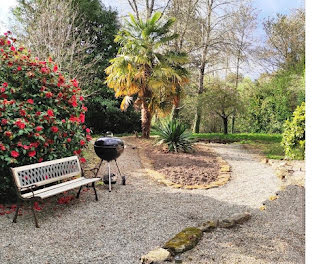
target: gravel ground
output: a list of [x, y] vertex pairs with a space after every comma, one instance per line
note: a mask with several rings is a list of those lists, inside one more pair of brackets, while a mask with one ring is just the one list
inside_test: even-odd
[[[236, 145], [216, 146], [212, 145], [232, 166], [233, 172], [231, 182], [222, 187], [206, 191], [198, 190], [178, 190], [157, 185], [146, 178], [142, 169], [136, 150], [128, 146], [119, 160], [120, 169], [127, 175], [127, 186], [114, 185], [113, 191], [109, 193], [106, 186], [98, 186], [99, 201], [95, 202], [92, 190], [83, 192], [80, 199], [72, 201], [66, 205], [56, 205], [56, 198], [47, 200], [42, 211], [37, 213], [41, 228], [35, 229], [30, 211], [25, 210], [22, 216], [19, 216], [17, 225], [11, 222], [13, 214], [0, 217], [1, 234], [0, 239], [0, 263], [99, 263], [130, 264], [139, 263], [140, 256], [162, 244], [186, 226], [191, 226], [209, 219], [217, 219], [245, 211], [250, 211], [255, 215], [248, 224], [234, 231], [220, 230], [204, 237], [203, 241], [193, 250], [185, 254], [195, 260], [186, 263], [253, 263], [248, 261], [234, 262], [240, 254], [255, 258], [274, 250], [276, 258], [282, 257], [283, 262], [263, 262], [267, 263], [301, 263], [297, 252], [297, 262], [285, 262], [285, 253], [289, 240], [294, 241], [303, 238], [303, 233], [298, 228], [304, 217], [291, 213], [286, 206], [279, 207], [277, 212], [273, 209], [273, 217], [266, 218], [262, 215], [268, 215], [270, 208], [263, 214], [257, 209], [265, 199], [276, 191], [276, 179], [265, 165], [254, 161], [249, 154]], [[230, 247], [228, 256], [218, 254], [223, 249], [226, 253], [224, 238], [238, 247]], [[270, 242], [277, 238], [277, 248], [272, 249]], [[105, 163], [101, 176], [107, 171]], [[286, 227], [283, 232], [278, 224]], [[289, 228], [291, 233], [284, 237]], [[236, 240], [228, 240], [229, 235]], [[210, 259], [211, 254], [215, 260]], [[299, 246], [303, 249], [303, 243]]]
[[305, 263], [305, 232], [304, 213], [305, 203], [304, 199], [305, 191], [304, 187], [294, 186], [288, 186], [286, 190], [280, 193], [279, 198], [273, 201], [266, 203], [267, 207], [265, 211], [255, 211], [250, 221], [242, 225], [235, 229], [230, 230], [219, 228], [214, 232], [210, 233], [205, 233], [202, 239], [194, 249], [183, 254], [183, 263], [187, 264], [192, 263], [200, 264], [209, 263], [221, 263], [266, 264], [300, 264]]

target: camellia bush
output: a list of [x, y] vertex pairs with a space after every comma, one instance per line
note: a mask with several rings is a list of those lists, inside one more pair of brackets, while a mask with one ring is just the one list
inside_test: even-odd
[[76, 79], [68, 80], [59, 71], [57, 66], [50, 57], [46, 62], [32, 56], [28, 50], [21, 46], [16, 45], [16, 40], [10, 37], [10, 32], [0, 37], [0, 200], [13, 198], [13, 190], [12, 177], [8, 168], [62, 158], [78, 154], [82, 163], [86, 160], [80, 156], [82, 150], [91, 139], [90, 131], [85, 125], [85, 113], [87, 109], [84, 104], [84, 100]]
[[297, 107], [293, 114], [292, 120], [287, 120], [285, 124], [285, 129], [283, 133], [282, 144], [284, 148], [286, 157], [292, 159], [304, 159], [305, 153], [305, 104], [304, 102], [299, 106]]

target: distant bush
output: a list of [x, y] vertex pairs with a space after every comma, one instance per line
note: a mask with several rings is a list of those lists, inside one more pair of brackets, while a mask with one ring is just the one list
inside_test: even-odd
[[[0, 36], [0, 200], [12, 197], [13, 189], [9, 168], [75, 155], [81, 156], [81, 151], [91, 138], [90, 131], [85, 125], [85, 113], [87, 109], [83, 102], [84, 100], [76, 79], [69, 81], [58, 71], [58, 67], [50, 58], [46, 61], [41, 61], [37, 58], [33, 58], [25, 48], [16, 46], [15, 40], [7, 35]], [[81, 161], [86, 161], [81, 157]]]
[[292, 120], [287, 120], [285, 123], [283, 135], [282, 144], [284, 148], [286, 157], [293, 159], [303, 159], [305, 155], [305, 104], [304, 102], [299, 106], [297, 107], [293, 114]]
[[171, 119], [163, 121], [157, 126], [156, 131], [156, 133], [158, 136], [160, 140], [157, 144], [163, 144], [163, 143], [167, 144], [169, 152], [170, 151], [178, 152], [180, 151], [189, 152], [192, 148], [192, 142], [191, 133], [186, 131], [186, 126], [177, 120], [169, 120]]
[[120, 109], [121, 100], [115, 99], [114, 95], [114, 91], [106, 87], [105, 89], [101, 89], [99, 93], [89, 98], [89, 100], [87, 103], [88, 110], [86, 114], [86, 125], [91, 128], [95, 134], [100, 134], [109, 131], [115, 134], [129, 133], [133, 133], [133, 131], [141, 131], [140, 112], [137, 112], [131, 107], [125, 112]]

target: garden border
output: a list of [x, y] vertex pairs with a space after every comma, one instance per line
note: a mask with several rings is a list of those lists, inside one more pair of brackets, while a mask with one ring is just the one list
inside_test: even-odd
[[220, 173], [217, 180], [208, 184], [198, 185], [184, 185], [175, 183], [167, 179], [165, 175], [155, 170], [153, 165], [153, 161], [146, 156], [142, 147], [138, 147], [138, 155], [147, 175], [154, 180], [159, 183], [169, 187], [180, 189], [186, 189], [190, 190], [195, 189], [208, 189], [222, 186], [226, 184], [230, 180], [231, 176], [231, 166], [224, 160], [220, 157], [215, 157], [220, 166]]

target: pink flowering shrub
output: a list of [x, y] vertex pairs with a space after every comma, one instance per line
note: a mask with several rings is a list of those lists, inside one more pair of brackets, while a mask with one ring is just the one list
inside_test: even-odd
[[[29, 51], [23, 47], [16, 45], [16, 41], [7, 34], [0, 36], [0, 199], [9, 195], [13, 187], [9, 167], [13, 167], [61, 158], [74, 155], [81, 156], [81, 151], [91, 138], [90, 131], [85, 125], [85, 113], [87, 109], [84, 105], [84, 98], [80, 95], [81, 91], [75, 79], [67, 80], [59, 71], [57, 66], [50, 57], [47, 61], [41, 61], [37, 58], [33, 57]], [[84, 158], [80, 160], [84, 162]]]

